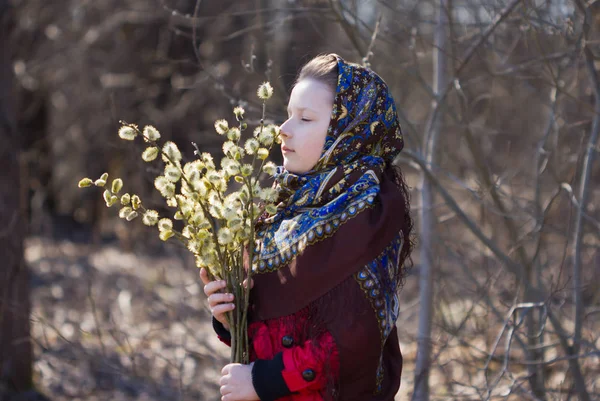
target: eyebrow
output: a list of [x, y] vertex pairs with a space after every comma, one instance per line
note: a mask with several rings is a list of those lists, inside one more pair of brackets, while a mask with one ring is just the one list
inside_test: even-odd
[[[312, 112], [316, 112], [316, 111], [308, 107], [301, 107], [296, 109], [301, 112], [307, 110]], [[288, 115], [291, 114], [291, 110], [288, 106], [287, 111]]]

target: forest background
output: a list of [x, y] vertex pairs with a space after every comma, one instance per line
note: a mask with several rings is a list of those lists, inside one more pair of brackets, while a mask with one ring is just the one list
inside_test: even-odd
[[254, 94], [258, 84], [268, 79], [276, 89], [267, 111], [268, 122], [282, 123], [291, 86], [300, 65], [319, 53], [336, 52], [350, 61], [368, 64], [392, 87], [407, 144], [398, 161], [411, 187], [417, 246], [401, 297], [399, 332], [405, 367], [397, 400], [600, 400], [600, 166], [596, 160], [600, 127], [600, 1], [570, 0], [135, 0], [0, 0], [0, 380], [0, 400], [206, 400], [218, 398], [218, 374], [227, 361], [227, 348], [216, 340], [196, 267], [185, 249], [159, 240], [155, 230], [122, 220], [104, 206], [99, 193], [77, 189], [81, 176], [97, 177], [104, 172], [124, 178], [133, 191], [156, 205], [162, 203], [151, 182], [155, 172], [141, 160], [139, 144], [124, 143], [117, 136], [119, 120], [157, 126], [164, 138], [177, 142], [188, 159], [193, 158], [192, 140], [203, 150], [218, 153], [221, 145], [212, 123], [219, 118], [233, 119], [232, 108], [242, 103], [250, 119], [259, 120], [260, 106]]

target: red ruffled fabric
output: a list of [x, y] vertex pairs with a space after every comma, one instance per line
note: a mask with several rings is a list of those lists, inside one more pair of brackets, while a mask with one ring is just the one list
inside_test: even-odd
[[[283, 401], [322, 401], [328, 399], [327, 394], [331, 394], [336, 385], [336, 381], [339, 376], [339, 357], [335, 342], [331, 334], [311, 322], [309, 308], [304, 308], [296, 313], [288, 316], [251, 323], [248, 329], [251, 344], [250, 355], [250, 362], [259, 359], [273, 359], [278, 353], [283, 352], [284, 369], [282, 376], [288, 387], [294, 394], [279, 399]], [[301, 374], [310, 369], [315, 373], [314, 379], [307, 381]], [[293, 343], [289, 348], [283, 345], [283, 337], [292, 337]], [[230, 346], [228, 339], [219, 336], [220, 340]]]

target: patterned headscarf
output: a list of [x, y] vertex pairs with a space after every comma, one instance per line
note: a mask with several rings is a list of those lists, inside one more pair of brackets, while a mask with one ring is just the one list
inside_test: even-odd
[[403, 148], [403, 139], [393, 99], [385, 82], [371, 70], [345, 61], [337, 55], [338, 80], [331, 118], [322, 155], [312, 170], [302, 175], [294, 174], [280, 167], [276, 176], [277, 187], [280, 193], [278, 213], [265, 221], [259, 227], [259, 238], [263, 241], [255, 271], [261, 273], [273, 271], [292, 260], [309, 245], [334, 234], [345, 221], [371, 206], [379, 190], [379, 184], [383, 172]]
[[[385, 82], [370, 70], [337, 57], [338, 79], [331, 118], [322, 155], [313, 169], [305, 174], [294, 174], [280, 167], [275, 179], [279, 192], [278, 210], [276, 214], [259, 222], [256, 228], [259, 242], [252, 265], [255, 285], [251, 295], [251, 321], [264, 320], [291, 315], [303, 308], [311, 308], [313, 324], [318, 320], [334, 336], [341, 360], [340, 399], [368, 399], [364, 392], [370, 389], [392, 398], [399, 384], [402, 361], [395, 326], [399, 311], [398, 291], [404, 271], [402, 266], [411, 249], [409, 238], [411, 226], [406, 188], [400, 174], [391, 164], [403, 147], [403, 140], [393, 99]], [[357, 343], [361, 343], [361, 353], [356, 353]]]

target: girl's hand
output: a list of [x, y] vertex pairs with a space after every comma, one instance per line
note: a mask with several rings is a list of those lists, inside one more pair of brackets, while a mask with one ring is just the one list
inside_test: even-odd
[[[222, 324], [229, 331], [229, 325], [226, 316], [227, 312], [231, 311], [235, 308], [234, 299], [234, 295], [229, 293], [222, 293], [221, 290], [227, 287], [226, 280], [210, 281], [208, 277], [208, 273], [205, 268], [200, 268], [200, 277], [204, 284], [204, 292], [207, 296], [210, 309], [214, 318]], [[254, 284], [252, 279], [250, 283], [250, 288], [252, 288]], [[244, 285], [246, 285], [246, 280], [244, 280]]]
[[222, 395], [221, 400], [224, 401], [250, 401], [259, 400], [252, 383], [252, 377], [251, 375], [253, 364], [247, 365], [235, 363], [227, 365], [222, 369], [220, 383], [220, 391]]
[[222, 324], [229, 331], [229, 325], [227, 320], [226, 313], [234, 309], [235, 307], [233, 294], [219, 292], [227, 286], [225, 280], [214, 281], [210, 281], [208, 277], [208, 273], [205, 268], [201, 268], [200, 273], [200, 277], [204, 285], [204, 292], [208, 298], [209, 307], [214, 318]]

